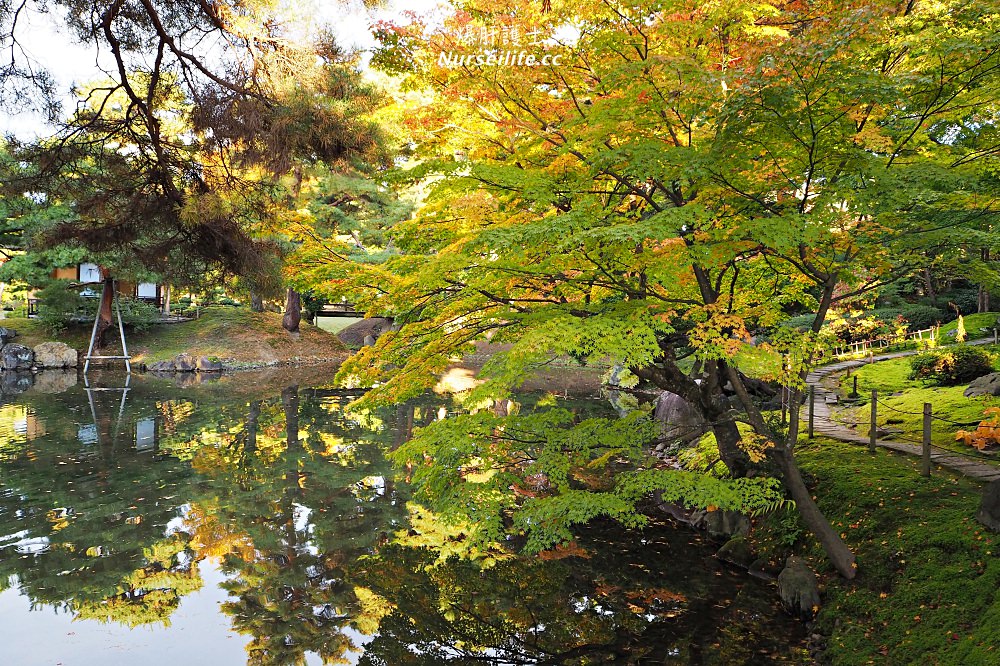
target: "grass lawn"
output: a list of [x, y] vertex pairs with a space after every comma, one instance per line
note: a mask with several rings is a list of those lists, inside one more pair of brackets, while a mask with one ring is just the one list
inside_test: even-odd
[[[126, 331], [127, 344], [135, 362], [149, 363], [172, 358], [180, 353], [220, 358], [231, 367], [236, 367], [297, 361], [305, 363], [344, 358], [348, 352], [336, 336], [303, 322], [299, 334], [290, 334], [281, 328], [281, 315], [277, 313], [256, 313], [244, 308], [219, 306], [203, 308], [199, 319], [181, 323], [156, 324], [141, 332]], [[31, 346], [50, 340], [62, 341], [79, 350], [86, 351], [91, 330], [90, 326], [73, 327], [55, 335], [48, 334], [37, 319], [5, 319], [0, 324], [18, 331], [20, 337], [15, 341]]]
[[821, 439], [800, 445], [798, 457], [802, 467], [813, 476], [818, 504], [858, 557], [859, 575], [852, 583], [838, 578], [815, 545], [805, 544], [805, 552], [825, 578], [824, 604], [817, 619], [819, 631], [829, 638], [825, 657], [833, 664], [936, 664], [947, 665], [1000, 664], [1000, 536], [989, 532], [974, 520], [981, 491], [980, 484], [936, 470], [929, 480], [918, 476], [919, 460], [880, 450], [873, 457], [862, 447]]

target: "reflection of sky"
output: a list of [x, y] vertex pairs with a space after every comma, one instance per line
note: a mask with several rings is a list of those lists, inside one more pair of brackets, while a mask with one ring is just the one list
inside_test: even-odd
[[[102, 624], [95, 621], [74, 622], [72, 614], [56, 611], [48, 606], [32, 612], [29, 600], [13, 588], [0, 593], [0, 617], [17, 618], [16, 622], [8, 621], [0, 622], [0, 641], [4, 665], [64, 664], [68, 666], [106, 666], [118, 664], [210, 664], [231, 665], [246, 664], [245, 647], [251, 638], [231, 630], [229, 617], [218, 610], [228, 595], [220, 586], [227, 578], [212, 561], [202, 560], [198, 566], [205, 585], [200, 590], [183, 596], [177, 609], [170, 617], [170, 627], [157, 626], [132, 628], [115, 623]], [[373, 639], [346, 627], [342, 631], [357, 646], [362, 646]], [[306, 663], [318, 666], [323, 662], [316, 654], [306, 653]], [[355, 664], [361, 656], [358, 652], [345, 655], [350, 663]]]
[[85, 445], [92, 445], [98, 443], [98, 434], [96, 424], [88, 424], [86, 425], [81, 425], [78, 430], [77, 437], [80, 442]]
[[20, 665], [63, 663], [69, 666], [105, 666], [124, 663], [145, 664], [189, 663], [194, 664], [246, 664], [245, 646], [250, 639], [233, 631], [229, 625], [229, 617], [219, 612], [219, 605], [226, 600], [226, 593], [219, 586], [225, 578], [219, 570], [204, 561], [199, 567], [205, 584], [202, 589], [182, 597], [179, 608], [170, 617], [170, 626], [141, 627], [134, 629], [114, 623], [102, 624], [94, 621], [74, 622], [72, 614], [55, 612], [50, 606], [30, 613], [30, 601], [13, 588], [0, 593], [0, 617], [17, 620], [0, 622], [0, 643], [3, 647], [3, 664]]

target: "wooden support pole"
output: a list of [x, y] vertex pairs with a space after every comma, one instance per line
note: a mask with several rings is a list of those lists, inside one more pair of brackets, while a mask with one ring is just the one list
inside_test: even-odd
[[857, 375], [854, 375], [853, 380], [853, 390], [851, 396], [852, 398], [856, 399], [859, 397], [858, 388], [858, 380]]
[[925, 402], [923, 406], [923, 427], [922, 450], [922, 458], [921, 475], [925, 477], [929, 477], [931, 473], [931, 433], [932, 411], [932, 404]]
[[874, 454], [876, 450], [877, 424], [877, 390], [873, 389], [871, 392], [871, 422], [869, 438], [869, 453]]
[[810, 384], [809, 389], [808, 423], [808, 439], [814, 439], [814, 425], [815, 403], [815, 386]]
[[998, 329], [994, 326], [993, 333], [993, 340], [994, 345], [998, 345]]

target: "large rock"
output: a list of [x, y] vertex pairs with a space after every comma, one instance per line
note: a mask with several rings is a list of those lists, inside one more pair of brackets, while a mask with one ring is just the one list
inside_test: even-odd
[[200, 356], [197, 360], [196, 365], [196, 370], [199, 372], [220, 372], [223, 370], [223, 366], [221, 362], [215, 359], [204, 356]]
[[725, 543], [719, 550], [716, 555], [717, 558], [743, 568], [749, 568], [752, 563], [757, 559], [752, 551], [749, 542], [745, 536], [736, 536]]
[[167, 360], [163, 361], [159, 361], [154, 363], [148, 367], [148, 371], [155, 373], [171, 373], [175, 372], [176, 368], [172, 360]]
[[803, 560], [795, 556], [791, 556], [787, 559], [785, 568], [780, 573], [777, 580], [779, 596], [786, 611], [791, 614], [804, 620], [811, 620], [820, 606], [821, 601], [816, 576]]
[[704, 519], [704, 525], [710, 536], [714, 538], [731, 538], [735, 536], [745, 536], [749, 531], [751, 523], [747, 516], [739, 512], [727, 510], [716, 510], [708, 512]]
[[76, 350], [64, 343], [58, 342], [47, 342], [37, 345], [34, 349], [34, 362], [36, 366], [44, 368], [67, 368], [76, 367], [78, 363], [78, 355]]
[[366, 344], [366, 338], [370, 337], [374, 340], [387, 331], [391, 330], [393, 325], [392, 319], [379, 317], [375, 318], [367, 318], [346, 327], [337, 333], [337, 337], [346, 345], [351, 348], [360, 348]]
[[20, 344], [5, 344], [0, 351], [0, 362], [4, 370], [28, 370], [33, 365], [34, 359], [34, 353], [31, 348]]
[[180, 353], [172, 361], [175, 372], [193, 372], [196, 368], [196, 361], [192, 356], [186, 353]]
[[984, 487], [980, 506], [975, 518], [982, 524], [994, 532], [1000, 532], [1000, 480], [989, 483]]
[[3, 327], [0, 327], [0, 345], [5, 344], [10, 341], [17, 337], [18, 333], [15, 330]]
[[678, 440], [686, 442], [699, 438], [706, 430], [705, 423], [700, 414], [683, 397], [668, 391], [663, 391], [657, 400], [653, 417], [662, 424], [664, 438], [668, 440]]
[[965, 397], [988, 396], [1000, 396], [1000, 373], [991, 373], [978, 378], [972, 381], [964, 392]]

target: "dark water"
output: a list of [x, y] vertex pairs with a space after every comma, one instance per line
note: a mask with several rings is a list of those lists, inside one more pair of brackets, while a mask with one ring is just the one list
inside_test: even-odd
[[[288, 385], [286, 378], [246, 374], [213, 386], [185, 386], [134, 376], [127, 391], [86, 391], [73, 375], [49, 376], [24, 393], [3, 395], [0, 410], [0, 663], [5, 665], [212, 664], [602, 664], [745, 664], [802, 663], [802, 628], [775, 609], [773, 588], [721, 566], [697, 535], [658, 524], [634, 534], [611, 525], [593, 525], [582, 533], [578, 549], [562, 556], [502, 560], [489, 568], [470, 558], [437, 559], [438, 547], [461, 551], [461, 540], [408, 501], [406, 483], [396, 479], [384, 455], [422, 425], [456, 410], [449, 397], [434, 395], [385, 410], [354, 412], [346, 407], [351, 398], [330, 390]], [[575, 401], [572, 408], [601, 413], [611, 411], [602, 401]], [[121, 379], [104, 378], [102, 388], [121, 387]]]

